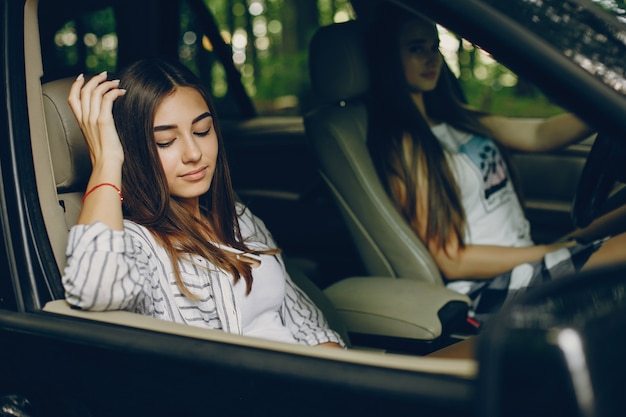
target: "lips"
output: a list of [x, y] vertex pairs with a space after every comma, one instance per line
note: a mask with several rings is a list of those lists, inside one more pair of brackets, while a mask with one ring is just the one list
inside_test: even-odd
[[189, 181], [197, 181], [202, 179], [206, 176], [207, 168], [208, 167], [203, 167], [198, 169], [190, 171], [180, 176], [182, 178]]

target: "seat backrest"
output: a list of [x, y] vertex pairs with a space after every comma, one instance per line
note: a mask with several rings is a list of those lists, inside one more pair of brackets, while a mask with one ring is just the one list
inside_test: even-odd
[[[68, 103], [68, 94], [74, 78], [68, 78], [48, 82], [42, 86], [42, 92], [47, 131], [54, 176], [59, 202], [63, 208], [65, 215], [66, 229], [69, 230], [77, 221], [82, 205], [81, 201], [91, 170], [91, 163], [88, 149], [82, 133]], [[60, 236], [55, 238], [67, 240], [67, 236]]]
[[442, 284], [440, 272], [426, 248], [395, 207], [384, 189], [373, 164], [366, 144], [367, 130], [367, 107], [362, 99], [368, 90], [369, 78], [365, 48], [361, 29], [357, 20], [321, 27], [311, 40], [309, 62], [313, 90], [321, 105], [305, 116], [305, 128], [319, 163], [320, 172], [334, 196], [366, 268], [371, 275], [407, 278]]

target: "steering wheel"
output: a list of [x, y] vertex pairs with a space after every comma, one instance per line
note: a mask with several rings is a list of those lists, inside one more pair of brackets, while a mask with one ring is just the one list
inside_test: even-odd
[[590, 151], [580, 178], [577, 191], [573, 201], [572, 216], [575, 227], [582, 228], [588, 226], [595, 218], [618, 207], [626, 201], [626, 188], [608, 197], [616, 182], [626, 182], [626, 147], [618, 140], [603, 134], [598, 134]]

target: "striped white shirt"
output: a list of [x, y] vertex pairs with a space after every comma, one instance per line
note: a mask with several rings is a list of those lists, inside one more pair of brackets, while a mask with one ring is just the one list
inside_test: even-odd
[[[243, 324], [254, 320], [249, 317], [242, 319], [241, 297], [236, 293], [232, 274], [219, 269], [200, 256], [194, 255], [178, 262], [184, 285], [199, 298], [194, 301], [181, 293], [176, 283], [171, 261], [165, 250], [146, 228], [125, 219], [123, 231], [116, 231], [99, 222], [89, 225], [75, 225], [70, 231], [66, 255], [68, 259], [63, 278], [67, 301], [73, 306], [86, 310], [102, 311], [109, 310], [125, 310], [166, 320], [212, 329], [218, 329], [237, 334], [246, 334]], [[329, 342], [343, 343], [339, 335], [330, 329], [322, 313], [306, 295], [293, 282], [286, 271], [281, 255], [273, 255], [261, 262], [274, 261], [279, 265], [271, 270], [282, 275], [286, 285], [276, 288], [285, 292], [278, 313], [283, 326], [289, 331], [297, 343], [312, 345]], [[259, 250], [277, 247], [263, 222], [242, 206], [238, 205], [240, 229], [248, 247]], [[257, 327], [253, 336], [264, 337]], [[265, 338], [273, 338], [271, 330]]]

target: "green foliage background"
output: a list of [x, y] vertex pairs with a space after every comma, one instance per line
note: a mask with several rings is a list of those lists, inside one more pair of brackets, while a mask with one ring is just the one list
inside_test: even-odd
[[[310, 90], [308, 75], [307, 48], [314, 31], [321, 26], [355, 17], [348, 0], [203, 0], [212, 12], [227, 42], [231, 42], [235, 34], [245, 34], [247, 41], [242, 53], [246, 60], [238, 64], [244, 86], [260, 114], [303, 114], [315, 103]], [[494, 64], [482, 70], [488, 76], [480, 78], [474, 76], [480, 66], [487, 65], [476, 58], [477, 50], [458, 48], [460, 80], [470, 104], [487, 111], [505, 115], [538, 117], [550, 115], [563, 111], [550, 102], [533, 86], [519, 79], [513, 86], [504, 86], [498, 79], [509, 70]], [[67, 22], [56, 34], [57, 56], [69, 66], [76, 66], [80, 48], [84, 48], [85, 66], [95, 73], [105, 70], [112, 71], [116, 70], [115, 17], [110, 8], [86, 14], [80, 19]], [[226, 101], [229, 93], [224, 71], [203, 37], [201, 28], [184, 0], [181, 4], [179, 17], [180, 31], [179, 59], [200, 75], [210, 87], [217, 102]], [[623, 6], [624, 1], [599, 0], [606, 8]], [[257, 47], [259, 38], [264, 44], [263, 48]]]

